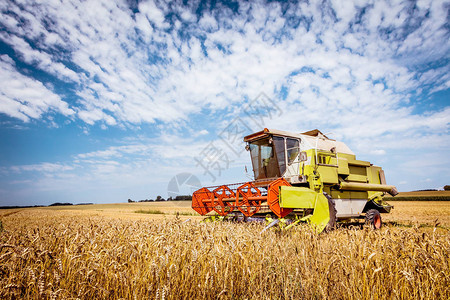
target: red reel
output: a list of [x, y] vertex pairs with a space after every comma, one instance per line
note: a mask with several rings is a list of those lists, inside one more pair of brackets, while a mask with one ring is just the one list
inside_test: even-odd
[[202, 188], [193, 193], [192, 200], [192, 208], [201, 215], [205, 215], [212, 210], [211, 203], [213, 201], [214, 197], [214, 193], [213, 193], [206, 188]]
[[261, 203], [266, 199], [261, 195], [261, 191], [251, 182], [247, 182], [238, 188], [236, 194], [236, 203], [237, 207], [245, 216], [249, 217], [253, 215], [259, 211], [261, 207]]
[[281, 208], [279, 204], [279, 187], [282, 186], [290, 186], [289, 182], [287, 182], [284, 178], [280, 178], [276, 180], [269, 184], [267, 196], [267, 201], [268, 205], [272, 212], [276, 214], [279, 218], [283, 218], [293, 211], [293, 209], [289, 208]]
[[225, 216], [230, 212], [234, 210], [235, 203], [235, 199], [236, 195], [235, 192], [225, 185], [223, 185], [213, 190], [214, 196], [211, 203], [212, 209], [222, 216]]

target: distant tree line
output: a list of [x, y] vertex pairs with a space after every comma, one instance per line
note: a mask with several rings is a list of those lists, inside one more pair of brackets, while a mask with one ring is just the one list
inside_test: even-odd
[[[415, 192], [431, 191], [440, 191], [437, 189], [422, 189], [420, 190], [416, 190], [412, 192]], [[445, 185], [443, 188], [444, 191], [450, 191], [450, 185]]]
[[178, 196], [177, 197], [176, 195], [175, 200], [180, 201], [191, 201], [192, 199], [192, 195], [180, 195]]
[[71, 203], [63, 203], [57, 202], [49, 205], [50, 206], [65, 206], [74, 205]]
[[80, 203], [76, 204], [68, 203], [61, 203], [57, 202], [49, 205], [50, 206], [64, 206], [77, 205], [75, 206], [84, 205], [93, 205], [93, 203]]
[[91, 205], [94, 203], [80, 203], [76, 204], [68, 203], [61, 203], [57, 202], [49, 205], [43, 205], [25, 206], [0, 206], [0, 209], [8, 209], [27, 208], [35, 208], [51, 206], [65, 206], [76, 205], [74, 206], [83, 205]]
[[132, 199], [128, 199], [128, 203], [143, 202], [151, 202], [170, 201], [190, 201], [192, 200], [192, 196], [190, 195], [181, 195], [174, 197], [176, 198], [170, 197], [169, 197], [166, 199], [165, 199], [161, 196], [159, 195], [155, 198], [157, 199], [149, 199], [133, 201]]

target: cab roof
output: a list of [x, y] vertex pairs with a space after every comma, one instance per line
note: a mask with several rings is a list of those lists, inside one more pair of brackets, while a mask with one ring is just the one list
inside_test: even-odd
[[288, 137], [301, 139], [307, 149], [311, 149], [316, 148], [322, 150], [329, 151], [334, 147], [338, 153], [342, 153], [354, 155], [354, 154], [347, 145], [342, 142], [337, 141], [329, 138], [317, 129], [312, 130], [301, 133], [294, 133], [273, 129], [264, 128], [263, 130], [249, 135], [244, 137], [244, 142], [250, 142], [264, 138], [270, 135]]

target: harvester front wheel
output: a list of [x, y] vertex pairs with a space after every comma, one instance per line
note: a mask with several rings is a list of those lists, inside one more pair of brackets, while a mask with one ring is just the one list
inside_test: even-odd
[[366, 212], [366, 214], [365, 219], [366, 223], [374, 229], [380, 229], [382, 225], [381, 215], [379, 211], [375, 209], [371, 209]]

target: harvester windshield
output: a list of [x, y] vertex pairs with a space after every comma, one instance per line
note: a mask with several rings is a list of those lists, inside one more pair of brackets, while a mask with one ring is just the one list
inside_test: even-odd
[[[250, 150], [255, 179], [260, 179], [276, 177], [281, 177], [286, 169], [286, 163], [290, 164], [297, 156], [299, 152], [299, 140], [287, 138], [286, 141], [284, 137], [273, 136], [254, 141], [249, 143]], [[286, 150], [288, 155], [288, 161], [286, 162]]]
[[278, 165], [277, 159], [273, 148], [273, 144], [269, 144], [269, 138], [265, 138], [267, 139], [259, 140], [249, 144], [250, 148], [252, 162], [255, 179], [267, 178], [280, 176], [280, 171]]

